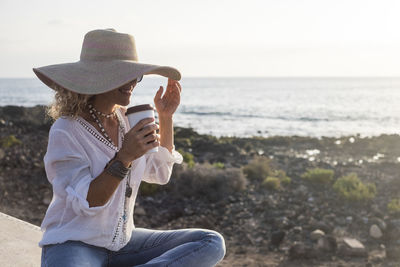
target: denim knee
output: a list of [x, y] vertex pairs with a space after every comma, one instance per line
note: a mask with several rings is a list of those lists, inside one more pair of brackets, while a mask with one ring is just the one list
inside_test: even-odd
[[216, 249], [215, 250], [215, 258], [219, 261], [220, 261], [224, 258], [226, 251], [225, 241], [222, 235], [219, 233], [215, 231], [209, 231], [209, 235], [211, 240], [211, 243], [213, 243]]

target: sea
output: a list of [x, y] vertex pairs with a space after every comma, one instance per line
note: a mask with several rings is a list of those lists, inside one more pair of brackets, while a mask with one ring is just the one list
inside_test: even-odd
[[[348, 136], [377, 136], [383, 134], [400, 134], [400, 78], [284, 78], [224, 77], [189, 77], [181, 80], [182, 90], [181, 103], [174, 116], [175, 126], [190, 127], [202, 134], [210, 134], [218, 137], [223, 136], [250, 137], [289, 136], [333, 137]], [[29, 107], [37, 105], [48, 105], [54, 97], [54, 92], [35, 78], [1, 78], [0, 83], [0, 106], [13, 105]], [[130, 106], [148, 103], [153, 103], [153, 97], [160, 85], [166, 87], [167, 79], [162, 77], [147, 76], [134, 89]]]

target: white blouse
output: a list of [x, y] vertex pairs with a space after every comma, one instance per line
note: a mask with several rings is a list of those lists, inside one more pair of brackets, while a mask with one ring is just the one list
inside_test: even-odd
[[[47, 150], [44, 161], [47, 177], [53, 188], [53, 197], [41, 226], [43, 237], [39, 243], [40, 247], [49, 244], [62, 243], [69, 240], [78, 240], [95, 246], [102, 247], [113, 251], [117, 251], [126, 245], [134, 228], [133, 217], [133, 211], [139, 186], [142, 180], [149, 183], [167, 184], [171, 175], [173, 164], [182, 162], [182, 156], [174, 149], [171, 154], [166, 148], [160, 146], [158, 152], [144, 155], [132, 162], [131, 174], [120, 183], [113, 195], [105, 205], [91, 208], [86, 198], [91, 181], [102, 173], [107, 162], [112, 158], [119, 149], [110, 143], [89, 123], [80, 117], [74, 118], [61, 117], [53, 124], [50, 130]], [[117, 115], [122, 124], [124, 134], [129, 128], [129, 122], [119, 109]], [[132, 189], [132, 194], [130, 198], [124, 196], [128, 182]], [[120, 133], [119, 140], [119, 146], [121, 146], [122, 137]]]

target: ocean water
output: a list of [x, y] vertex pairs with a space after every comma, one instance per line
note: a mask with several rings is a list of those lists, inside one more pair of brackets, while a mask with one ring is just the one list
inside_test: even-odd
[[[280, 135], [287, 136], [311, 136], [315, 137], [352, 135], [371, 136], [396, 133], [400, 133], [400, 78], [184, 78], [181, 82], [183, 88], [181, 104], [174, 117], [175, 125], [193, 128], [200, 133], [205, 133], [217, 136], [239, 136], [243, 137]], [[0, 106], [9, 105], [32, 106], [40, 104], [45, 105], [51, 102], [54, 93], [37, 79], [0, 79]], [[135, 88], [131, 101], [131, 105], [147, 103], [153, 103], [153, 97], [160, 85], [166, 86], [167, 79], [151, 76], [146, 78]]]

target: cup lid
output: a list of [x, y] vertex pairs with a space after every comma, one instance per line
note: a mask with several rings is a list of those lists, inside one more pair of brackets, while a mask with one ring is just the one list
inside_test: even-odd
[[142, 104], [144, 105], [139, 105], [130, 107], [128, 108], [125, 114], [126, 116], [130, 114], [142, 111], [150, 110], [154, 110], [154, 107], [150, 104]]

